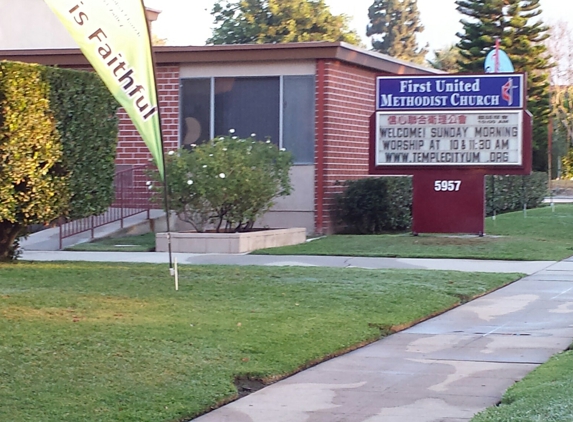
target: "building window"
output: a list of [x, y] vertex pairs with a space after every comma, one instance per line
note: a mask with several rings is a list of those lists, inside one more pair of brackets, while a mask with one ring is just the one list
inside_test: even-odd
[[315, 126], [314, 114], [315, 94], [315, 87], [314, 76], [303, 76], [283, 76], [283, 121], [282, 146], [288, 150], [293, 152], [296, 164], [314, 164], [314, 148]]
[[295, 164], [314, 164], [314, 116], [315, 84], [313, 75], [265, 77], [228, 77], [181, 79], [181, 143], [184, 147], [205, 142], [214, 137], [228, 134], [230, 129], [234, 129], [238, 137], [249, 137], [253, 132], [259, 140], [270, 140], [277, 145], [285, 148], [293, 153]]
[[190, 147], [191, 144], [199, 144], [211, 139], [210, 119], [211, 111], [211, 78], [202, 78], [200, 79], [188, 79], [183, 81], [180, 88], [181, 108], [182, 117], [180, 121], [181, 146]]
[[256, 133], [256, 138], [260, 140], [269, 140], [279, 146], [279, 132], [280, 118], [279, 114], [280, 96], [280, 81], [278, 77], [267, 77], [263, 78], [215, 78], [215, 136], [227, 135], [230, 129], [234, 129], [237, 137], [249, 137], [252, 133]]

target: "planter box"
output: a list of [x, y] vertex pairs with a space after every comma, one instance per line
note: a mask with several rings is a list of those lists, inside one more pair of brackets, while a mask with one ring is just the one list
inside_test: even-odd
[[[233, 254], [250, 252], [259, 249], [299, 244], [305, 242], [306, 238], [306, 228], [291, 228], [287, 229], [272, 229], [241, 233], [208, 233], [186, 232], [170, 232], [172, 252], [185, 253], [218, 253]], [[156, 251], [160, 252], [164, 252], [168, 251], [167, 233], [156, 233]]]

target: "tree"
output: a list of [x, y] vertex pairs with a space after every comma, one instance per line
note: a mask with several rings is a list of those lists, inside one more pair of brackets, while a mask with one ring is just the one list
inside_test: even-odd
[[470, 19], [462, 19], [463, 31], [457, 34], [460, 39], [457, 45], [462, 57], [459, 63], [462, 72], [483, 72], [485, 57], [499, 38], [501, 48], [508, 54], [517, 72], [527, 72], [527, 82], [528, 108], [534, 116], [533, 140], [533, 170], [543, 171], [547, 170], [547, 126], [550, 112], [549, 101], [549, 70], [552, 66], [544, 41], [549, 37], [548, 29], [538, 17], [541, 13], [539, 0], [456, 0], [457, 10]]
[[367, 26], [367, 36], [372, 37], [372, 46], [374, 50], [391, 56], [400, 59], [420, 64], [424, 63], [425, 57], [428, 52], [426, 48], [418, 48], [416, 34], [422, 32], [424, 28], [420, 21], [419, 12], [417, 5], [417, 0], [374, 0], [373, 4], [370, 6], [368, 14], [370, 22]]
[[554, 158], [554, 164], [557, 163], [557, 157], [566, 157], [562, 162], [563, 173], [569, 178], [573, 170], [571, 166], [573, 159], [572, 149], [573, 141], [573, 31], [566, 21], [562, 20], [552, 23], [550, 30], [551, 35], [546, 41], [547, 48], [552, 57], [555, 66], [551, 69], [551, 103], [553, 134], [552, 138], [553, 142], [552, 154]]
[[428, 62], [433, 68], [445, 71], [449, 73], [454, 73], [459, 72], [460, 68], [459, 63], [458, 63], [461, 59], [460, 51], [456, 45], [450, 45], [449, 47], [434, 51], [434, 56], [433, 60], [428, 60]]
[[323, 0], [218, 0], [212, 10], [216, 26], [211, 37], [207, 40], [207, 44], [253, 44], [296, 42], [317, 41], [342, 41], [354, 44], [359, 44], [359, 38], [357, 34], [349, 29], [348, 17], [344, 15], [333, 15]]
[[161, 38], [155, 34], [152, 34], [152, 45], [155, 46], [163, 46], [167, 45], [167, 39], [165, 38]]

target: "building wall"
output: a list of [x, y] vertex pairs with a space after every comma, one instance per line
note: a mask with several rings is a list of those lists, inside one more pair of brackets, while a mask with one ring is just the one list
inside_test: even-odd
[[317, 192], [316, 217], [317, 233], [330, 233], [334, 230], [331, 212], [334, 202], [334, 196], [342, 191], [344, 181], [367, 177], [369, 169], [369, 119], [375, 111], [375, 80], [378, 73], [336, 61], [330, 60], [323, 63], [324, 74], [323, 113], [323, 128], [317, 128], [317, 133], [323, 132], [323, 151], [316, 151], [317, 161], [321, 153], [323, 158], [321, 175], [317, 172], [315, 179]]
[[[369, 141], [369, 120], [375, 109], [375, 81], [377, 73], [332, 60], [324, 62], [323, 120], [321, 129], [317, 109], [317, 136], [322, 130], [323, 150], [319, 152], [318, 139], [315, 153], [317, 162], [322, 153], [323, 166], [295, 166], [290, 174], [294, 189], [292, 195], [278, 200], [272, 211], [265, 216], [260, 225], [288, 227], [295, 225], [306, 227], [309, 233], [331, 233], [334, 229], [331, 214], [335, 194], [342, 191], [344, 181], [368, 177]], [[162, 118], [162, 126], [166, 151], [177, 149], [179, 144], [179, 77], [197, 77], [213, 74], [228, 76], [229, 66], [214, 66], [195, 69], [191, 67], [160, 66], [157, 75]], [[120, 137], [116, 162], [118, 167], [143, 164], [152, 157], [125, 112], [120, 110]], [[261, 74], [261, 67], [235, 69], [234, 76]], [[282, 71], [287, 73], [307, 71], [312, 68], [306, 64], [302, 66], [282, 66]], [[280, 71], [271, 66], [263, 74], [275, 74]], [[317, 104], [320, 87], [317, 83]]]
[[32, 49], [39, 48], [79, 48], [75, 42], [55, 15], [43, 0], [0, 0], [0, 50]]
[[[78, 48], [78, 45], [46, 3], [42, 0], [0, 0], [0, 50], [19, 50], [65, 48]], [[150, 9], [147, 13], [148, 19], [152, 21], [157, 19], [158, 11]]]
[[[244, 76], [261, 75], [261, 70], [264, 75], [297, 74], [307, 74], [314, 71], [314, 66], [307, 63], [290, 66], [265, 65], [261, 66], [240, 66], [236, 68], [225, 66], [210, 66], [186, 67], [172, 66], [166, 67], [160, 66], [157, 70], [157, 81], [158, 85], [164, 142], [166, 151], [178, 149], [179, 143], [179, 95], [180, 77], [231, 76]], [[287, 197], [277, 199], [274, 207], [256, 224], [260, 226], [279, 227], [305, 227], [308, 233], [314, 233], [314, 185], [312, 181], [314, 174], [314, 165], [296, 165], [291, 170], [291, 181], [293, 188], [292, 194]], [[120, 109], [119, 141], [117, 149], [116, 165], [120, 169], [147, 163], [151, 158], [151, 154], [124, 110]]]
[[[315, 233], [314, 216], [315, 193], [313, 179], [315, 171], [313, 165], [294, 165], [290, 173], [293, 190], [290, 196], [276, 199], [274, 207], [259, 220], [256, 225], [279, 228], [288, 227], [305, 227], [308, 233]], [[315, 60], [304, 60], [283, 63], [265, 62], [247, 63], [238, 63], [234, 65], [224, 64], [198, 64], [182, 66], [180, 77], [184, 78], [266, 76], [307, 75], [314, 75], [316, 71]]]
[[[179, 80], [180, 72], [178, 66], [171, 66], [167, 67], [158, 67], [156, 75], [158, 90], [158, 96], [160, 100], [160, 110], [162, 123], [163, 139], [166, 151], [175, 150], [178, 148], [179, 91]], [[146, 163], [151, 159], [151, 155], [148, 149], [142, 140], [137, 130], [129, 118], [126, 112], [122, 108], [119, 112], [120, 121], [119, 130], [119, 140], [117, 151], [116, 165], [120, 168], [126, 166], [140, 165]]]

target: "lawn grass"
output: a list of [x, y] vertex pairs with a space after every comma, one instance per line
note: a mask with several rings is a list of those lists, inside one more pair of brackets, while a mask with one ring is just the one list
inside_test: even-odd
[[521, 381], [515, 384], [507, 390], [499, 406], [489, 408], [474, 417], [471, 422], [562, 422], [573, 421], [573, 383], [572, 379], [573, 369], [573, 350], [555, 356], [548, 362], [542, 365], [528, 375]]
[[518, 278], [517, 274], [484, 274], [456, 272], [281, 267], [180, 266], [180, 291], [175, 290], [165, 265], [82, 263], [21, 263], [0, 265], [0, 422], [36, 421], [49, 422], [93, 421], [104, 422], [149, 422], [186, 420], [236, 396], [235, 377], [247, 376], [268, 381], [294, 372], [326, 357], [379, 338], [392, 329], [447, 309], [466, 299], [498, 287]]
[[520, 260], [560, 260], [573, 255], [573, 205], [564, 204], [555, 206], [554, 213], [551, 207], [544, 207], [528, 210], [525, 217], [523, 211], [498, 215], [494, 221], [491, 217], [486, 219], [486, 237], [470, 236], [421, 235], [413, 237], [410, 233], [389, 235], [339, 235], [329, 236], [299, 245], [267, 249], [254, 252], [256, 254], [281, 255], [329, 255], [412, 258], [456, 258], [479, 259]]
[[82, 243], [66, 248], [66, 250], [77, 251], [100, 251], [123, 252], [147, 252], [155, 250], [155, 233], [147, 233], [141, 235], [129, 236], [97, 239], [87, 243]]

